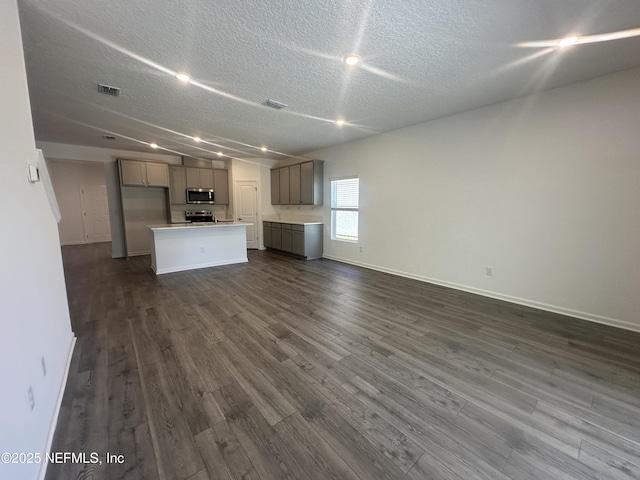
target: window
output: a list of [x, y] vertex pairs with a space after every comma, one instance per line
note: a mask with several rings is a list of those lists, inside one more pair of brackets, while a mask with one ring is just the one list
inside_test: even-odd
[[353, 242], [358, 242], [358, 219], [359, 197], [359, 177], [356, 177], [331, 180], [331, 239]]

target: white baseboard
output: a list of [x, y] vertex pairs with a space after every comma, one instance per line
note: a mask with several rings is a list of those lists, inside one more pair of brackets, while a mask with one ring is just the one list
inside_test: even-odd
[[[61, 405], [65, 390], [68, 378], [70, 366], [77, 338], [72, 332], [71, 341], [69, 347], [63, 378], [59, 386], [59, 391], [53, 415], [51, 421], [43, 456], [50, 451], [54, 436], [61, 407]], [[48, 462], [44, 461], [40, 465], [40, 470], [38, 476], [38, 480], [44, 480], [46, 473]]]
[[332, 260], [399, 276], [455, 289], [488, 297], [563, 315], [619, 328], [633, 331], [640, 332], [640, 325], [621, 320], [580, 311], [536, 301], [512, 296], [446, 281], [413, 274], [397, 270], [342, 258], [325, 255], [322, 257]]
[[188, 265], [183, 266], [154, 269], [156, 275], [198, 269], [211, 267], [218, 266], [228, 265], [248, 262], [248, 257], [241, 258], [221, 261], [215, 262], [211, 262], [202, 264]]

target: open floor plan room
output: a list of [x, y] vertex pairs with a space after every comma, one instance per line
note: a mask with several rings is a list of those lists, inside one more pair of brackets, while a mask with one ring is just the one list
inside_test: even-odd
[[422, 0], [418, 1], [122, 0], [1, 0], [0, 9], [0, 206], [5, 223], [0, 245], [0, 480], [396, 480], [640, 480], [640, 7], [639, 0]]
[[567, 317], [324, 259], [310, 262], [268, 251], [250, 251], [248, 263], [155, 276], [149, 268], [149, 257], [113, 260], [107, 243], [62, 248], [73, 329], [78, 338], [51, 451], [109, 452], [125, 462], [49, 465], [46, 479], [79, 478], [114, 479], [393, 479], [625, 479], [640, 477], [640, 334]]

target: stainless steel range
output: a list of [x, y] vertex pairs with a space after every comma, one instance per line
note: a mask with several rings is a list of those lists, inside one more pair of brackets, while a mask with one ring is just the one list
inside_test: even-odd
[[213, 222], [214, 218], [212, 212], [212, 211], [201, 210], [197, 211], [185, 211], [185, 220], [193, 222]]

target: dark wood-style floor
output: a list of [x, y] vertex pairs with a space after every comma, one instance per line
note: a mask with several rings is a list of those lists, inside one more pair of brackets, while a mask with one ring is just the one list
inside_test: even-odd
[[111, 260], [109, 244], [65, 247], [63, 253], [73, 328], [78, 337], [52, 451], [112, 453], [124, 455], [124, 464], [49, 464], [47, 479], [341, 479], [640, 479], [640, 334], [628, 332], [326, 260], [307, 262], [268, 252], [251, 251], [248, 263], [154, 277], [147, 257]]

